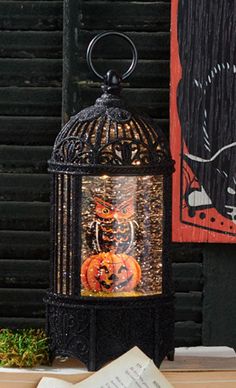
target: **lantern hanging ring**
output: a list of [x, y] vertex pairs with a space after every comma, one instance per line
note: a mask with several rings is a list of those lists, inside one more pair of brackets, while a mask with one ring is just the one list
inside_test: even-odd
[[103, 80], [105, 78], [99, 73], [98, 73], [94, 66], [92, 62], [92, 52], [95, 45], [99, 40], [103, 38], [108, 36], [115, 35], [120, 37], [124, 39], [130, 44], [132, 52], [132, 56], [133, 55], [131, 64], [129, 68], [121, 77], [122, 80], [124, 80], [130, 76], [133, 72], [135, 69], [137, 64], [138, 56], [136, 47], [131, 39], [126, 35], [120, 32], [111, 31], [109, 32], [104, 32], [99, 34], [93, 38], [88, 47], [86, 56], [87, 62], [90, 68], [97, 77]]

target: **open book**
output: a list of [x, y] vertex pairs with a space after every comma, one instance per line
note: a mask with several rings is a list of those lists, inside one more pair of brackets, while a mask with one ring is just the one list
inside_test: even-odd
[[58, 379], [43, 377], [37, 388], [114, 388], [169, 388], [173, 387], [158, 369], [150, 358], [145, 355], [139, 348], [135, 347], [94, 374], [83, 381], [76, 384], [72, 384]]

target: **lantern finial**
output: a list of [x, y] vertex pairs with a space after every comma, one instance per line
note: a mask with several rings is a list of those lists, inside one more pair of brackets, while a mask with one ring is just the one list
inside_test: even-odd
[[103, 92], [111, 94], [118, 95], [120, 94], [121, 88], [122, 77], [114, 70], [109, 70], [104, 77], [104, 83], [102, 86], [102, 88]]

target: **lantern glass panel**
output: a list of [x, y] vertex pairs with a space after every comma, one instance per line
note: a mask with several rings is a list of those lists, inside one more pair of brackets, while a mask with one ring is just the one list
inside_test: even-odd
[[162, 257], [163, 235], [163, 176], [103, 176], [87, 176], [82, 178], [82, 209], [81, 220], [82, 224], [81, 277], [81, 296], [100, 297], [123, 297], [162, 294]]

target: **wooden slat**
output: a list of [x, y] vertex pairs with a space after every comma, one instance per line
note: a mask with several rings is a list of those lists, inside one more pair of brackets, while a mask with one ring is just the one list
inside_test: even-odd
[[[114, 25], [116, 26], [116, 30], [135, 31], [169, 31], [170, 15], [170, 7], [169, 3], [160, 1], [153, 2], [149, 1], [138, 2], [132, 1], [125, 2], [117, 1], [82, 1], [78, 3], [78, 13], [80, 20], [80, 25], [82, 29], [91, 30], [97, 29], [104, 30], [114, 29]], [[135, 17], [131, 17], [132, 14]]]
[[202, 293], [200, 292], [195, 292], [191, 291], [187, 293], [179, 292], [175, 293], [176, 299], [176, 321], [193, 321], [199, 323], [201, 323], [202, 319]]
[[197, 346], [201, 345], [202, 341], [201, 337], [202, 335], [202, 324], [191, 321], [184, 321], [182, 322], [176, 322], [175, 325], [175, 345], [176, 347], [183, 346], [189, 347], [190, 346]]
[[24, 230], [45, 231], [49, 231], [49, 204], [44, 202], [18, 202], [10, 201], [4, 202], [0, 201], [0, 215], [1, 213], [0, 222], [0, 229], [5, 230]]
[[36, 172], [45, 172], [47, 169], [47, 162], [50, 157], [51, 153], [51, 147], [45, 146], [36, 147], [38, 146], [31, 147], [29, 146], [22, 146], [0, 145], [0, 171], [5, 172], [23, 172], [27, 173]]
[[[168, 106], [169, 96], [169, 89], [152, 89], [144, 88], [142, 89], [128, 88], [123, 90], [123, 94], [124, 98], [131, 107], [135, 107], [139, 112], [144, 112], [148, 114], [153, 117], [164, 118], [168, 117], [169, 105]], [[80, 84], [75, 92], [77, 95], [77, 104], [78, 105], [74, 104], [75, 108], [74, 109], [75, 112], [82, 108], [93, 104], [96, 99], [101, 93], [100, 89], [96, 88], [91, 88], [87, 87], [83, 84]], [[72, 95], [75, 97], [75, 94]], [[72, 96], [69, 97], [72, 98]]]
[[33, 87], [31, 86], [46, 87], [61, 87], [62, 79], [62, 60], [58, 59], [5, 59], [0, 59], [0, 71], [1, 73], [0, 86], [26, 86]]
[[[137, 107], [144, 105], [149, 106], [168, 106], [169, 90], [164, 88], [163, 89], [157, 88], [125, 88], [123, 91], [123, 96], [131, 105], [135, 105]], [[101, 94], [101, 89], [96, 87], [85, 87], [82, 83], [80, 86], [81, 90], [80, 92], [84, 105], [91, 99], [96, 100], [97, 96]], [[143, 100], [145, 100], [145, 105], [143, 101]]]
[[62, 11], [63, 1], [20, 1], [0, 1], [0, 29], [3, 30], [62, 30]]
[[0, 174], [0, 200], [3, 201], [40, 201], [49, 202], [50, 182], [50, 178], [48, 174], [5, 174]]
[[[155, 32], [151, 33], [145, 32], [128, 32], [128, 36], [133, 40], [137, 48], [140, 59], [156, 59], [169, 60], [169, 42], [170, 36], [169, 32]], [[94, 49], [94, 58], [99, 58], [124, 59], [131, 59], [131, 54], [130, 47], [124, 43], [122, 39], [118, 39], [114, 45], [113, 37], [110, 37], [99, 42], [99, 50]], [[74, 49], [77, 49], [80, 58], [84, 59], [86, 54], [87, 47], [89, 43], [94, 36], [101, 31], [95, 29], [93, 32], [85, 30], [81, 30], [79, 34], [74, 37], [75, 41], [75, 45]]]
[[40, 260], [2, 260], [1, 258], [0, 263], [1, 270], [0, 273], [0, 282], [2, 288], [15, 288], [19, 287], [30, 288], [48, 288], [49, 284], [49, 262]]
[[29, 231], [0, 231], [0, 257], [3, 259], [19, 259], [32, 260], [32, 258], [36, 259], [45, 260], [49, 260], [49, 232]]
[[195, 263], [197, 262], [199, 263], [203, 261], [202, 249], [200, 245], [192, 244], [176, 244], [172, 243], [171, 246], [171, 252], [170, 252], [172, 259], [173, 262], [178, 262], [182, 263], [183, 262], [191, 262]]
[[[135, 71], [132, 76], [125, 81], [124, 85], [131, 87], [149, 88], [160, 87], [168, 88], [169, 84], [169, 60], [139, 60]], [[115, 69], [120, 73], [124, 73], [128, 69], [130, 65], [130, 60], [95, 59], [93, 63], [95, 67], [100, 74], [105, 74], [108, 69]], [[75, 66], [78, 66], [78, 72], [74, 78], [74, 82], [87, 82], [88, 85], [92, 84], [91, 80], [99, 85], [100, 81], [96, 77], [92, 75], [85, 60], [80, 59], [76, 61]]]
[[201, 291], [203, 287], [203, 273], [202, 264], [200, 263], [177, 263], [179, 264], [174, 263], [173, 266], [173, 272], [175, 291], [180, 292], [186, 292], [190, 290], [195, 291]]
[[61, 88], [29, 88], [5, 87], [7, 88], [0, 87], [0, 110], [2, 115], [14, 115], [18, 116], [22, 115], [37, 116], [43, 115], [44, 116], [59, 116], [61, 111]]
[[1, 31], [0, 38], [0, 57], [17, 58], [36, 58], [34, 57], [43, 58], [62, 58], [62, 33], [59, 31], [55, 32], [21, 31]]
[[19, 317], [30, 317], [38, 318], [43, 316], [45, 311], [45, 307], [43, 302], [43, 298], [45, 295], [45, 290], [39, 289], [16, 289], [0, 288], [0, 317], [13, 317], [11, 316]]
[[0, 317], [0, 327], [2, 328], [15, 329], [34, 328], [45, 328], [45, 320], [44, 318], [24, 317]]
[[60, 130], [61, 126], [61, 117], [27, 116], [0, 116], [0, 144], [13, 145], [35, 145], [39, 146], [46, 145], [53, 145], [56, 137]]

